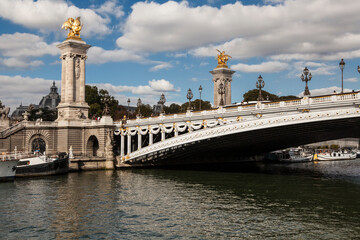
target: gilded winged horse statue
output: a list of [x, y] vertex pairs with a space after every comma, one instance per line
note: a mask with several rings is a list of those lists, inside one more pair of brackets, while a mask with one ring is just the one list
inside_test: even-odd
[[80, 22], [80, 17], [75, 18], [77, 19], [69, 18], [68, 19], [68, 20], [63, 23], [62, 28], [66, 30], [69, 29], [68, 38], [80, 38], [80, 32], [82, 28], [81, 21]]
[[227, 65], [226, 64], [229, 59], [230, 57], [231, 59], [231, 56], [224, 53], [226, 52], [224, 51], [221, 52], [220, 50], [216, 49], [220, 54], [217, 55], [218, 65], [217, 67], [227, 67]]

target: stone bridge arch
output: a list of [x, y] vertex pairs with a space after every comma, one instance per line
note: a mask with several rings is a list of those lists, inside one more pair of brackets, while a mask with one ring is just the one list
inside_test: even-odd
[[94, 135], [92, 135], [88, 137], [86, 143], [86, 155], [92, 157], [100, 156], [99, 155], [99, 150], [100, 146], [98, 138]]
[[25, 140], [26, 147], [25, 150], [27, 152], [33, 152], [35, 149], [37, 144], [39, 144], [39, 147], [41, 152], [47, 152], [51, 149], [50, 144], [50, 132], [46, 130], [31, 130], [27, 132]]

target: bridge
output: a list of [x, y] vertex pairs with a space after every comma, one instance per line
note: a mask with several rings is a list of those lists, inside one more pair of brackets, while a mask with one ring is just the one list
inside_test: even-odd
[[302, 99], [278, 102], [259, 101], [253, 104], [231, 105], [231, 86], [233, 71], [227, 67], [226, 63], [220, 62], [216, 68], [210, 71], [214, 85], [214, 109], [196, 112], [190, 111], [181, 114], [167, 115], [161, 114], [157, 117], [132, 119], [125, 122], [114, 122], [105, 108], [101, 121], [92, 120], [88, 118], [89, 107], [85, 100], [85, 68], [87, 50], [91, 47], [80, 38], [72, 37], [57, 45], [61, 53], [61, 101], [57, 107], [58, 117], [55, 122], [28, 121], [27, 116], [19, 123], [11, 125], [8, 116], [8, 109], [0, 109], [0, 152], [20, 151], [31, 152], [40, 143], [46, 153], [51, 154], [58, 152], [72, 152], [75, 157], [71, 161], [71, 169], [110, 169], [116, 167], [139, 167], [190, 164], [201, 164], [231, 162], [238, 162], [258, 154], [287, 147], [340, 138], [360, 136], [359, 119], [360, 92], [355, 92], [314, 97], [306, 96]]
[[183, 114], [162, 115], [158, 117], [142, 118], [115, 123], [114, 139], [116, 143], [115, 151], [117, 155], [117, 167], [134, 167], [213, 163], [230, 162], [237, 162], [255, 155], [284, 148], [328, 140], [350, 137], [359, 137], [360, 131], [360, 91], [351, 93], [330, 95], [314, 97], [306, 97], [296, 100], [276, 102], [262, 102], [226, 107], [219, 107], [218, 109], [194, 112], [189, 111]]

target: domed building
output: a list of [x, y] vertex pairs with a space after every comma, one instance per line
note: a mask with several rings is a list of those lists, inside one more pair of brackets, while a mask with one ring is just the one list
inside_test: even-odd
[[58, 93], [58, 89], [55, 85], [55, 81], [53, 81], [53, 84], [50, 89], [50, 93], [42, 98], [39, 104], [40, 105], [30, 104], [31, 106], [23, 106], [21, 102], [20, 106], [15, 109], [11, 115], [11, 119], [14, 121], [19, 121], [24, 120], [23, 115], [25, 112], [31, 110], [28, 108], [41, 109], [56, 110], [57, 105], [60, 103], [61, 97]]
[[57, 105], [59, 104], [61, 99], [59, 94], [58, 93], [58, 89], [55, 85], [55, 81], [53, 81], [53, 84], [51, 88], [50, 89], [50, 93], [42, 98], [39, 104], [38, 108], [40, 108], [52, 110], [56, 110]]

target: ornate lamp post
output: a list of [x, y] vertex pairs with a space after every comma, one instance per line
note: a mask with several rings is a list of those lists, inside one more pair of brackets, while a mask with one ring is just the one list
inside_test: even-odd
[[188, 92], [187, 93], [187, 98], [189, 101], [188, 111], [189, 110], [191, 110], [191, 99], [193, 98], [193, 94], [191, 89], [189, 88]]
[[223, 106], [224, 104], [223, 96], [225, 93], [225, 88], [223, 84], [224, 83], [220, 83], [218, 90], [218, 94], [222, 95], [221, 96], [221, 97], [220, 101], [219, 106]]
[[259, 96], [257, 100], [259, 101], [263, 101], [263, 99], [261, 89], [264, 88], [265, 84], [261, 75], [259, 75], [258, 80], [256, 83], [256, 86], [259, 90]]
[[201, 85], [200, 84], [199, 91], [200, 95], [200, 99], [199, 110], [201, 110], [201, 96], [202, 90], [203, 90]]
[[161, 105], [161, 113], [165, 113], [164, 112], [163, 108], [166, 101], [165, 94], [164, 96], [163, 92], [158, 103], [162, 104]]
[[129, 97], [127, 101], [128, 105], [128, 120], [129, 118], [130, 108], [129, 107], [131, 100], [130, 102], [130, 98]]
[[138, 113], [138, 117], [141, 117], [140, 108], [142, 104], [142, 102], [140, 98], [139, 98], [137, 102]]
[[301, 76], [302, 82], [303, 80], [306, 84], [304, 94], [304, 96], [309, 96], [310, 94], [310, 92], [308, 88], [308, 80], [309, 82], [312, 78], [312, 76], [307, 67], [305, 67], [303, 71], [303, 74]]
[[343, 72], [345, 65], [344, 59], [341, 59], [340, 64], [339, 62], [339, 66], [341, 70], [341, 80], [342, 84], [341, 93], [343, 93]]

